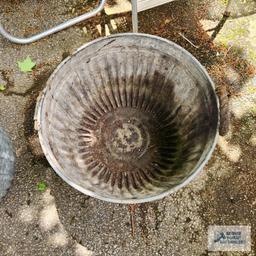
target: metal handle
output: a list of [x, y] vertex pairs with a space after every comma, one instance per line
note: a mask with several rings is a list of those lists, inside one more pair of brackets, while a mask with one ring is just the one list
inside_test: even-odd
[[65, 29], [85, 20], [94, 16], [98, 13], [102, 11], [106, 2], [106, 0], [100, 0], [100, 5], [99, 3], [98, 7], [91, 11], [82, 15], [72, 19], [60, 24], [55, 27], [38, 34], [35, 35], [28, 38], [20, 38], [13, 36], [6, 31], [0, 23], [0, 32], [3, 36], [9, 40], [14, 43], [21, 44], [27, 44], [31, 43], [55, 33]]

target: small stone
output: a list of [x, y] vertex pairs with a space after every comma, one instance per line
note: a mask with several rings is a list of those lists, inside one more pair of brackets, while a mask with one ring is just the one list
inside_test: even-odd
[[167, 24], [169, 24], [171, 21], [171, 19], [166, 19], [164, 23]]
[[87, 35], [88, 33], [87, 28], [85, 27], [82, 28], [84, 34]]

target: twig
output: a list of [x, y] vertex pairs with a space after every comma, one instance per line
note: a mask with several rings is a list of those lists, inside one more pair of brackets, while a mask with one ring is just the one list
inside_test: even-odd
[[136, 221], [135, 216], [135, 212], [137, 208], [137, 205], [136, 204], [133, 204], [129, 205], [130, 217], [131, 227], [131, 231], [133, 238], [135, 235], [135, 223]]
[[230, 15], [230, 12], [226, 12], [224, 13], [222, 18], [218, 24], [214, 29], [214, 31], [212, 35], [211, 36], [211, 41], [213, 41], [216, 37], [217, 35], [223, 27]]
[[206, 31], [206, 32], [210, 32], [215, 30], [217, 26], [212, 28], [211, 28], [207, 30]]
[[194, 47], [198, 49], [200, 47], [198, 46], [193, 43], [186, 37], [181, 33], [179, 31], [179, 35], [188, 42]]
[[211, 36], [211, 41], [213, 41], [216, 37], [220, 31], [223, 27], [227, 20], [230, 16], [231, 12], [230, 14], [230, 9], [232, 0], [229, 0], [226, 7], [223, 15], [221, 20], [219, 22], [215, 28], [207, 30], [210, 31], [214, 31], [212, 35]]

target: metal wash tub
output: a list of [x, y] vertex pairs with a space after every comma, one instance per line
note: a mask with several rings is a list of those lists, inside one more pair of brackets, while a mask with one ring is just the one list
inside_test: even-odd
[[117, 203], [139, 203], [159, 199], [184, 186], [198, 174], [210, 157], [215, 146], [218, 129], [219, 116], [218, 103], [212, 81], [204, 69], [196, 59], [181, 47], [171, 42], [155, 36], [130, 33], [132, 34], [121, 34], [96, 40], [84, 46], [60, 65], [52, 75], [49, 80], [38, 107], [39, 135], [43, 150], [48, 160], [56, 172], [69, 184], [85, 194], [104, 200]]

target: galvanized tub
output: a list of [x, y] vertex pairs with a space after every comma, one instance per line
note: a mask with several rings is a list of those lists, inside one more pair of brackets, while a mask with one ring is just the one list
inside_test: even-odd
[[7, 191], [11, 185], [11, 182], [14, 176], [15, 170], [15, 156], [11, 142], [8, 136], [1, 127], [0, 129], [0, 199], [6, 195]]
[[49, 79], [38, 106], [37, 117], [39, 124], [39, 137], [44, 153], [55, 171], [69, 184], [83, 193], [106, 201], [118, 203], [140, 203], [160, 199], [189, 183], [202, 169], [213, 152], [217, 138], [219, 122], [219, 107], [212, 80], [198, 61], [188, 52], [173, 42], [151, 35], [129, 33], [116, 35], [96, 40], [87, 44], [61, 63]]

